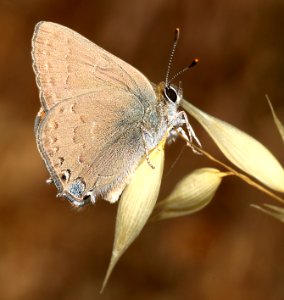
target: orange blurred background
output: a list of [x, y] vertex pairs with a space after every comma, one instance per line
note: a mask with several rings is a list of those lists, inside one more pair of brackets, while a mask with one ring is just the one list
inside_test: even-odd
[[[181, 28], [181, 36], [173, 66], [173, 72], [181, 69], [196, 57], [200, 59], [199, 65], [182, 76], [185, 98], [207, 112], [233, 124], [257, 138], [271, 150], [280, 161], [284, 162], [283, 145], [276, 130], [264, 94], [268, 93], [280, 118], [284, 119], [284, 33], [284, 2], [279, 0], [238, 0], [164, 1], [160, 0], [138, 1], [15, 0], [1, 0], [0, 5], [0, 128], [1, 132], [0, 193], [0, 300], [41, 299], [81, 299], [193, 299], [231, 299], [284, 299], [284, 225], [248, 206], [252, 203], [275, 202], [235, 178], [226, 178], [211, 204], [202, 211], [190, 216], [147, 225], [139, 237], [119, 262], [103, 295], [98, 294], [111, 254], [115, 220], [116, 206], [101, 201], [80, 211], [73, 209], [67, 201], [55, 198], [56, 188], [44, 184], [49, 175], [37, 150], [33, 130], [33, 122], [40, 105], [31, 62], [31, 38], [35, 24], [41, 20], [57, 22], [75, 30], [139, 69], [154, 83], [164, 80], [175, 27]], [[160, 198], [164, 197], [183, 175], [198, 167], [216, 166], [204, 157], [185, 151], [172, 170], [168, 172], [184, 145], [181, 141], [167, 148], [167, 160]], [[219, 158], [225, 160], [198, 124], [191, 121], [205, 149]]]

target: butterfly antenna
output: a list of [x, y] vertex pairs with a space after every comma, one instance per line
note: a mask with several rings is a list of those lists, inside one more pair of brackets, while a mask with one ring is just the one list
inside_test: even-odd
[[171, 53], [169, 59], [167, 71], [166, 75], [165, 84], [166, 88], [169, 84], [169, 81], [168, 80], [171, 67], [173, 59], [173, 58], [176, 48], [179, 38], [180, 32], [179, 28], [176, 28], [175, 30], [174, 41]]
[[168, 85], [176, 78], [181, 74], [193, 67], [199, 62], [199, 59], [197, 58], [195, 58], [190, 65], [189, 65], [177, 73], [168, 81]]

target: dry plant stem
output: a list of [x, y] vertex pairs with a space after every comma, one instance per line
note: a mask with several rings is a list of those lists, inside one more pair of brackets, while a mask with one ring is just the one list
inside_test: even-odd
[[243, 174], [238, 172], [229, 166], [222, 162], [218, 160], [208, 153], [201, 148], [193, 144], [190, 146], [196, 149], [196, 150], [200, 152], [211, 160], [222, 166], [232, 173], [234, 175], [238, 177], [242, 180], [266, 194], [278, 201], [284, 204], [284, 199], [276, 195], [272, 192], [261, 185], [252, 180], [251, 178]]

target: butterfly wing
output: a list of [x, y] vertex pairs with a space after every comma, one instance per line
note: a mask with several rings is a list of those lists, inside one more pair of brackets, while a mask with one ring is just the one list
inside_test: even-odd
[[48, 22], [42, 22], [37, 24], [33, 38], [32, 47], [33, 64], [43, 108], [40, 113], [35, 126], [38, 147], [54, 182], [60, 192], [72, 201], [82, 201], [86, 196], [91, 195], [93, 200], [99, 195], [110, 201], [117, 200], [134, 170], [145, 153], [145, 142], [141, 131], [143, 118], [155, 121], [148, 130], [154, 141], [150, 143], [152, 148], [159, 142], [160, 136], [155, 138], [156, 124], [160, 123], [162, 116], [158, 113], [156, 96], [150, 82], [137, 70], [128, 64], [94, 44], [79, 34], [63, 26]]
[[46, 111], [58, 103], [69, 98], [82, 95], [91, 92], [119, 89], [123, 90], [127, 93], [132, 93], [143, 99], [144, 103], [155, 101], [155, 93], [150, 83], [146, 77], [136, 69], [120, 59], [93, 43], [81, 35], [70, 29], [61, 25], [49, 22], [41, 22], [36, 25], [32, 41], [32, 54], [34, 71], [36, 75], [36, 79], [40, 92], [41, 103]]
[[[37, 133], [38, 147], [54, 181], [59, 191], [73, 201], [80, 201], [86, 196], [91, 195], [94, 199], [98, 194], [110, 201], [116, 201], [126, 183], [126, 178], [133, 172], [144, 153], [144, 147], [140, 125], [143, 117], [143, 112], [134, 96], [117, 90], [110, 96], [107, 92], [91, 93], [66, 100], [55, 105], [40, 124]], [[111, 96], [117, 100], [113, 103], [108, 100]]]

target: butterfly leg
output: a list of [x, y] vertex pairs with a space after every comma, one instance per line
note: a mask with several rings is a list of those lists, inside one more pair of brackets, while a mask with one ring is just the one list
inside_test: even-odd
[[155, 166], [150, 162], [149, 155], [149, 150], [147, 146], [147, 141], [145, 135], [146, 134], [150, 135], [151, 136], [148, 130], [142, 125], [141, 126], [142, 138], [143, 140], [145, 153], [146, 155], [146, 159], [149, 166], [153, 169], [155, 169]]
[[[188, 120], [187, 114], [183, 111], [179, 111], [181, 112], [178, 112], [175, 118], [173, 124], [174, 122], [173, 126], [176, 126], [176, 129], [183, 139], [187, 141], [188, 146], [190, 146], [194, 153], [201, 154], [192, 146], [193, 140], [199, 147], [203, 147], [202, 146], [193, 129]], [[187, 133], [185, 132], [181, 126], [184, 125], [184, 123], [187, 129]]]

